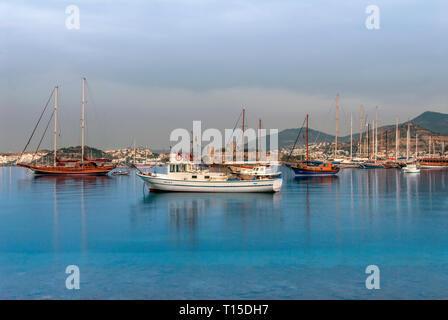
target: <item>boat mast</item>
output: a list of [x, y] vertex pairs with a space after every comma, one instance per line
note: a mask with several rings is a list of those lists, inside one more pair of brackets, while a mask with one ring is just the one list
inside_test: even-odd
[[54, 115], [54, 149], [53, 166], [56, 166], [57, 160], [57, 130], [58, 112], [58, 86], [56, 86], [55, 89], [55, 96]]
[[371, 131], [372, 129], [371, 136], [371, 151], [372, 157], [375, 161], [376, 163], [375, 152], [375, 122], [376, 121], [372, 120], [372, 124]]
[[366, 145], [368, 159], [370, 160], [371, 159], [370, 156], [370, 135], [371, 137], [370, 130], [370, 126], [368, 122], [367, 123], [367, 142], [366, 140], [367, 147]]
[[410, 135], [410, 123], [408, 123], [407, 137], [406, 152], [406, 160], [410, 159], [409, 158], [409, 151]]
[[416, 142], [415, 147], [415, 160], [417, 160], [418, 154], [418, 134], [416, 131], [415, 144]]
[[389, 129], [386, 128], [385, 144], [386, 159], [390, 158], [389, 157], [389, 152], [388, 147], [389, 139], [388, 132], [389, 134]]
[[242, 149], [243, 159], [243, 163], [245, 160], [245, 138], [244, 134], [245, 130], [245, 108], [243, 108], [243, 112], [242, 127]]
[[428, 157], [430, 157], [430, 156], [431, 146], [430, 148], [431, 144], [431, 138], [429, 135], [428, 144]]
[[[430, 156], [432, 156], [432, 155], [434, 151], [432, 139], [432, 136], [430, 136], [429, 151]], [[432, 146], [432, 151], [431, 149]]]
[[396, 155], [396, 161], [398, 160], [399, 144], [399, 133], [398, 122], [398, 118], [396, 118], [396, 142], [395, 146], [396, 152], [395, 151]]
[[374, 159], [374, 138], [375, 140], [374, 133], [374, 124], [375, 124], [374, 120], [372, 120], [370, 130], [371, 130], [370, 135], [371, 139], [370, 140], [369, 148], [370, 148], [371, 159]]
[[352, 161], [353, 157], [352, 151], [353, 145], [352, 141], [353, 135], [353, 127], [352, 129], [353, 116], [351, 112], [350, 115], [350, 131], [351, 129], [350, 134], [350, 158]]
[[335, 145], [334, 158], [338, 157], [337, 156], [338, 142], [338, 127], [339, 109], [339, 94], [337, 94], [336, 109], [336, 122], [335, 139]]
[[367, 117], [366, 115], [365, 122], [365, 126], [366, 132], [365, 130], [365, 135], [363, 143], [363, 156], [367, 156], [366, 155], [368, 152], [367, 144], [368, 140], [368, 124]]
[[383, 142], [384, 132], [384, 128], [381, 128], [381, 134], [378, 136], [380, 136], [380, 140], [379, 147], [380, 153], [383, 149], [384, 151]]
[[85, 83], [86, 79], [84, 76], [82, 79], [82, 109], [81, 126], [82, 130], [81, 149], [81, 161], [84, 161], [84, 155], [85, 135]]
[[362, 151], [362, 144], [363, 126], [363, 105], [360, 105], [360, 130], [359, 147], [359, 157], [361, 157]]
[[374, 136], [375, 134], [374, 141], [374, 155], [375, 163], [377, 159], [378, 145], [378, 106], [376, 106], [376, 118], [374, 128]]
[[133, 154], [134, 152], [133, 157], [134, 158], [133, 161], [135, 166], [136, 158], [136, 141], [134, 137], [133, 146], [134, 151]]
[[258, 138], [258, 161], [260, 161], [261, 147], [261, 129], [262, 123], [261, 119], [259, 119], [259, 123]]
[[243, 108], [243, 114], [242, 125], [243, 141], [243, 147], [244, 145], [244, 139], [245, 123], [245, 108]]
[[309, 152], [308, 137], [308, 122], [309, 116], [307, 113], [306, 120], [307, 124], [306, 135], [306, 160], [308, 163], [309, 157]]
[[372, 144], [372, 152], [374, 161], [376, 164], [376, 141], [377, 137], [376, 136], [376, 132], [375, 121], [372, 121], [372, 135], [373, 139]]

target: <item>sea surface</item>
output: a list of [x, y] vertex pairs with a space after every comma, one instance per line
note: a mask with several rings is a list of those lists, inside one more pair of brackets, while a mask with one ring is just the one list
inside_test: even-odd
[[[281, 192], [276, 194], [240, 194], [149, 193], [133, 171], [130, 176], [73, 178], [69, 177], [35, 177], [23, 168], [3, 167], [0, 171], [0, 299], [367, 299], [448, 298], [448, 170], [423, 171], [419, 174], [404, 174], [394, 169], [343, 169], [338, 177], [294, 179], [288, 169], [284, 169], [284, 184]], [[77, 265], [80, 270], [80, 290], [68, 290], [65, 285], [68, 265]], [[366, 290], [366, 268], [374, 264], [380, 269], [380, 289]]]

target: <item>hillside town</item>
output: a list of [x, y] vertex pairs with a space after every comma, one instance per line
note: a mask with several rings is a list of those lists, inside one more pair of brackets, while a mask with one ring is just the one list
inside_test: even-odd
[[[141, 147], [134, 150], [133, 148], [113, 149], [102, 151], [94, 148], [86, 147], [86, 157], [105, 157], [111, 159], [113, 164], [122, 165], [134, 164], [139, 165], [151, 164], [166, 161], [168, 155], [161, 153], [154, 153], [148, 148]], [[21, 162], [29, 163], [36, 162], [46, 162], [51, 160], [53, 156], [53, 152], [48, 150], [41, 150], [36, 153], [34, 152], [16, 153], [0, 153], [0, 166], [14, 166], [20, 157]], [[75, 159], [80, 157], [80, 147], [72, 147], [68, 148], [63, 148], [58, 150], [58, 158], [65, 159]]]

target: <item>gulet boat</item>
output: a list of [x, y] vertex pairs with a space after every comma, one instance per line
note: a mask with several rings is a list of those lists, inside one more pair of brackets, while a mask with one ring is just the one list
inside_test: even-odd
[[441, 157], [439, 158], [423, 158], [419, 160], [420, 166], [423, 169], [448, 169], [448, 158]]
[[315, 162], [309, 160], [308, 132], [308, 121], [309, 117], [307, 114], [306, 119], [306, 162], [299, 163], [295, 166], [291, 166], [291, 169], [294, 171], [295, 177], [313, 177], [332, 176], [337, 175], [340, 170], [338, 166], [332, 163], [328, 162], [319, 163]]
[[[81, 124], [82, 132], [81, 159], [59, 159], [57, 156], [57, 144], [58, 112], [58, 86], [55, 87], [54, 92], [54, 110], [52, 116], [54, 119], [54, 139], [53, 164], [38, 164], [17, 162], [17, 166], [25, 167], [31, 170], [36, 174], [41, 175], [74, 175], [78, 176], [83, 175], [106, 175], [117, 166], [111, 163], [110, 159], [101, 158], [91, 159], [84, 157], [85, 126], [85, 77], [82, 80], [82, 113]], [[29, 140], [27, 145], [29, 144], [47, 106], [46, 106]]]

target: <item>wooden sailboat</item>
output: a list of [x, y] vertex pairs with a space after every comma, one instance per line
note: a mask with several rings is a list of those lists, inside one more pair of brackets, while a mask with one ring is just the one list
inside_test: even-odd
[[82, 113], [81, 124], [82, 132], [81, 157], [79, 160], [75, 159], [57, 159], [57, 123], [58, 119], [57, 115], [58, 107], [58, 86], [55, 87], [54, 106], [54, 146], [53, 163], [52, 165], [30, 164], [17, 162], [17, 165], [32, 170], [35, 174], [52, 175], [105, 175], [117, 166], [114, 164], [110, 164], [111, 160], [103, 158], [89, 159], [84, 156], [85, 136], [85, 77], [82, 80]]
[[307, 114], [306, 119], [307, 126], [306, 133], [306, 161], [298, 164], [297, 166], [291, 166], [291, 169], [294, 171], [295, 177], [311, 177], [320, 176], [318, 177], [327, 176], [333, 176], [337, 174], [340, 170], [340, 168], [336, 166], [332, 163], [320, 163], [314, 162], [309, 160], [309, 155], [308, 132], [308, 121], [309, 117]]

